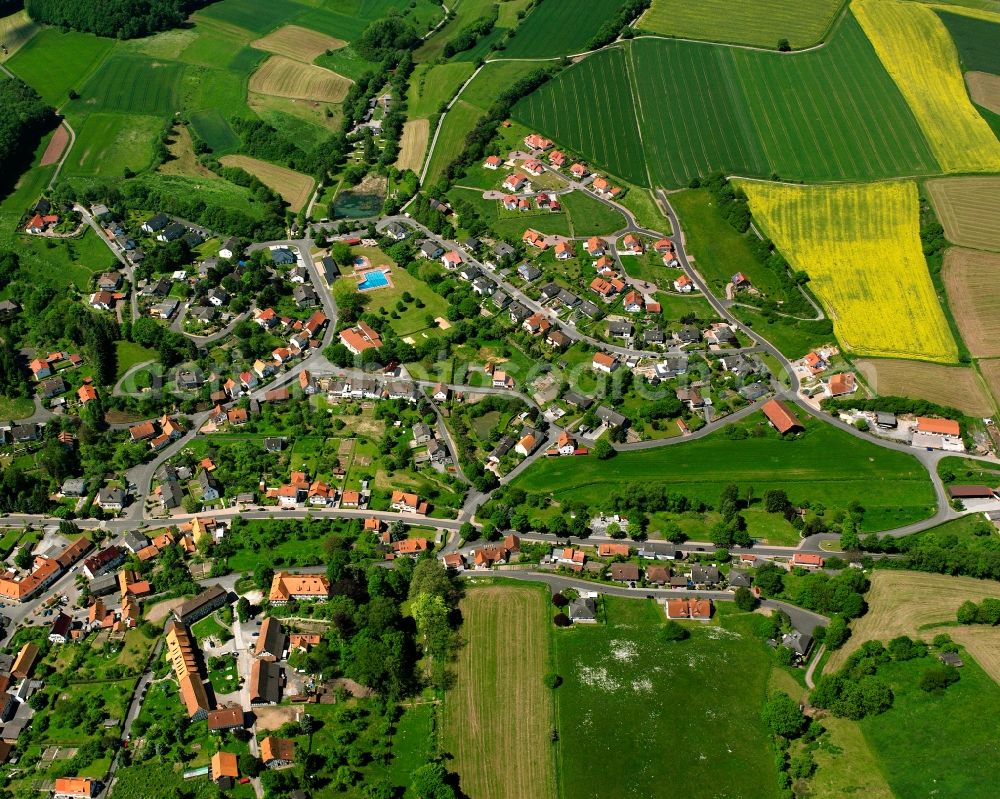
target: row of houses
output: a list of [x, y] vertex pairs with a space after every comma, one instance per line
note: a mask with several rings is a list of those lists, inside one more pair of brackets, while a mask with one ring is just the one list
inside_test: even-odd
[[10, 570], [0, 573], [0, 597], [6, 600], [18, 603], [29, 601], [51, 585], [93, 549], [93, 544], [87, 536], [82, 536], [66, 546], [54, 557], [35, 556], [31, 571], [23, 575]]

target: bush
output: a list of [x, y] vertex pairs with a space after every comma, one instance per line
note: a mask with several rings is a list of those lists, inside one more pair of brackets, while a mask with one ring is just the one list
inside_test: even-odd
[[765, 723], [774, 734], [787, 738], [795, 738], [805, 729], [807, 721], [798, 704], [788, 694], [781, 692], [775, 692], [768, 699], [762, 712], [762, 717]]
[[561, 685], [563, 681], [560, 675], [553, 673], [547, 673], [543, 679], [545, 685], [551, 689], [556, 689]]
[[552, 596], [552, 604], [559, 608], [565, 607], [569, 601], [562, 593], [557, 593]]
[[560, 613], [555, 616], [553, 620], [556, 626], [561, 627], [569, 627], [572, 623], [568, 616], [564, 613]]
[[757, 600], [752, 591], [744, 587], [738, 587], [734, 595], [734, 600], [737, 607], [744, 612], [749, 612], [755, 609], [757, 604]]
[[918, 684], [921, 690], [930, 693], [940, 694], [950, 685], [960, 680], [960, 676], [957, 669], [947, 665], [942, 664], [933, 666], [925, 671], [920, 678]]
[[661, 641], [667, 642], [682, 641], [690, 638], [690, 631], [685, 627], [673, 620], [669, 620], [661, 629], [660, 634]]

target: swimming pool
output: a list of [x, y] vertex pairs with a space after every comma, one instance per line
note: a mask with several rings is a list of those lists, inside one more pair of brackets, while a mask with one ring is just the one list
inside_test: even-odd
[[358, 291], [365, 291], [385, 287], [389, 285], [389, 281], [385, 271], [376, 269], [368, 271], [364, 273], [364, 279], [358, 285]]

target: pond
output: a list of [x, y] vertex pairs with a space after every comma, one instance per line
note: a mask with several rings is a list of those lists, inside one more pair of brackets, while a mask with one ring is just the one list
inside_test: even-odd
[[334, 218], [355, 219], [376, 216], [381, 212], [384, 198], [376, 194], [365, 194], [349, 192], [341, 192], [337, 197], [334, 204]]

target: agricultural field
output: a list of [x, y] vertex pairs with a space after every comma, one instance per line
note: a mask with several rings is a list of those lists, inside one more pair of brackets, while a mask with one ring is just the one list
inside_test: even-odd
[[602, 799], [606, 797], [705, 796], [705, 785], [711, 785], [710, 796], [767, 798], [779, 795], [773, 755], [760, 713], [771, 670], [770, 656], [754, 630], [754, 616], [725, 614], [712, 624], [690, 624], [691, 639], [664, 644], [657, 635], [666, 618], [661, 606], [649, 601], [605, 596], [606, 623], [579, 626], [555, 632], [556, 669], [565, 682], [557, 690], [560, 794], [575, 799]]
[[[935, 10], [946, 27], [957, 49], [963, 70], [1000, 74], [1000, 54], [996, 45], [1000, 32], [1000, 15], [987, 16], [978, 20], [964, 12], [954, 13], [939, 7]], [[994, 11], [1000, 10], [998, 6]]]
[[[853, 17], [847, 16], [828, 45], [814, 51], [788, 55], [674, 40], [638, 39], [626, 45], [626, 62], [606, 51], [569, 68], [515, 106], [514, 118], [552, 137], [557, 143], [583, 152], [595, 164], [640, 185], [684, 186], [694, 177], [716, 172], [811, 181], [855, 180], [939, 172], [938, 164], [902, 94], [878, 61], [878, 57]], [[593, 113], [593, 97], [598, 96], [601, 114]]]
[[538, 62], [530, 61], [499, 61], [485, 64], [475, 79], [466, 87], [461, 96], [462, 100], [485, 111], [495, 100], [499, 92], [519, 79], [535, 71], [541, 66]]
[[335, 103], [342, 101], [350, 88], [350, 81], [331, 71], [309, 64], [305, 64], [280, 56], [272, 56], [250, 77], [249, 90], [260, 94], [285, 98]]
[[[798, 440], [779, 440], [774, 434], [734, 442], [721, 432], [698, 440], [649, 450], [620, 453], [607, 462], [591, 458], [542, 459], [518, 476], [512, 483], [525, 491], [553, 496], [556, 501], [579, 500], [598, 510], [606, 510], [609, 494], [629, 482], [659, 483], [680, 494], [714, 505], [726, 484], [736, 483], [744, 493], [750, 487], [758, 498], [770, 487], [785, 489], [793, 503], [806, 501], [821, 502], [831, 511], [861, 497], [865, 508], [862, 525], [866, 531], [888, 529], [931, 516], [936, 502], [927, 473], [915, 458], [902, 452], [891, 451], [814, 420], [802, 419], [808, 431]], [[747, 423], [757, 423], [764, 417], [755, 413]]]
[[153, 156], [152, 145], [164, 121], [157, 117], [110, 113], [95, 113], [87, 116], [82, 126], [77, 128], [77, 140], [65, 163], [63, 174], [69, 176], [109, 176], [120, 177], [126, 168], [136, 173], [149, 166]]
[[514, 116], [528, 126], [538, 129], [558, 142], [586, 154], [592, 161], [638, 185], [649, 185], [650, 181], [643, 153], [643, 143], [635, 119], [636, 112], [629, 78], [625, 51], [620, 48], [612, 48], [596, 54], [568, 69], [520, 102], [515, 108]]
[[531, 586], [492, 586], [470, 588], [461, 603], [465, 644], [459, 651], [455, 687], [446, 694], [441, 725], [443, 749], [453, 755], [449, 768], [460, 775], [463, 792], [478, 799], [548, 799], [555, 795], [555, 774], [549, 734], [553, 726], [552, 691], [543, 684], [543, 675], [551, 670], [549, 605], [547, 589]]
[[929, 8], [916, 3], [899, 0], [856, 0], [852, 5], [853, 11], [871, 41], [885, 68], [896, 82], [911, 108], [942, 169], [947, 172], [976, 172], [1000, 170], [1000, 141], [969, 101], [959, 65], [956, 48], [940, 18]]
[[307, 204], [312, 193], [315, 183], [312, 177], [281, 166], [244, 155], [227, 155], [220, 158], [220, 162], [227, 166], [238, 167], [253, 175], [270, 188], [282, 196], [293, 212], [297, 212]]
[[504, 58], [542, 58], [582, 52], [586, 50], [589, 42], [605, 22], [612, 18], [622, 6], [621, 0], [589, 0], [583, 7], [575, 0], [547, 0], [535, 7], [521, 23], [503, 53]]
[[466, 136], [471, 132], [482, 115], [482, 111], [466, 102], [459, 100], [452, 107], [441, 123], [436, 144], [426, 169], [426, 179], [422, 181], [426, 186], [435, 183], [444, 173], [448, 165], [462, 152]]
[[942, 405], [956, 408], [971, 416], [990, 417], [995, 411], [994, 403], [975, 370], [970, 367], [955, 367], [905, 360], [880, 359], [856, 360], [856, 365], [868, 384], [878, 394], [885, 396], [904, 396], [927, 400]]
[[913, 182], [807, 187], [744, 181], [739, 184], [747, 193], [755, 219], [793, 267], [808, 272], [812, 289], [829, 311], [840, 343], [857, 354], [948, 362], [957, 362], [957, 347], [936, 295], [921, 248], [917, 188]]
[[955, 244], [976, 249], [1000, 251], [1000, 176], [970, 176], [949, 178], [928, 181], [925, 185], [939, 220], [944, 227], [948, 240]]
[[430, 127], [428, 119], [412, 119], [405, 123], [400, 142], [400, 152], [395, 166], [402, 170], [409, 169], [418, 174], [421, 170], [428, 145]]
[[[112, 51], [115, 46], [113, 41], [92, 35], [72, 31], [62, 32], [54, 28], [45, 28], [23, 45], [17, 53], [7, 61], [7, 67], [15, 74], [37, 90], [44, 99], [58, 108], [64, 103], [71, 88], [79, 88]], [[52, 56], [58, 52], [58, 59]]]
[[978, 363], [979, 368], [990, 389], [994, 397], [1000, 398], [1000, 360], [983, 360]]
[[968, 72], [965, 77], [969, 92], [973, 102], [995, 113], [1000, 114], [1000, 76], [981, 72]]
[[797, 0], [745, 0], [736, 4], [725, 0], [704, 0], [696, 4], [679, 0], [653, 0], [652, 6], [640, 18], [636, 27], [643, 31], [675, 37], [744, 44], [767, 48], [776, 48], [780, 39], [787, 39], [791, 47], [797, 49], [816, 44], [824, 38], [844, 4], [843, 0], [815, 0], [809, 3], [802, 3]]
[[971, 354], [978, 357], [1000, 356], [1000, 288], [997, 284], [997, 276], [1000, 269], [1000, 254], [951, 247], [946, 253], [942, 273], [948, 296], [948, 300], [963, 338]]
[[80, 91], [80, 99], [72, 101], [69, 107], [71, 113], [81, 113], [92, 110], [167, 116], [180, 109], [180, 84], [183, 68], [180, 63], [165, 63], [141, 56], [115, 55], [105, 61], [99, 69]]
[[0, 52], [0, 62], [6, 61], [14, 55], [20, 47], [39, 31], [39, 26], [30, 19], [26, 11], [22, 10], [8, 16], [0, 18], [0, 40], [6, 48], [6, 54]]
[[328, 50], [337, 50], [347, 45], [346, 41], [296, 25], [286, 25], [262, 38], [251, 42], [251, 47], [295, 60], [310, 63]]
[[307, 5], [287, 0], [222, 0], [207, 6], [199, 11], [196, 18], [204, 17], [244, 29], [254, 33], [263, 34], [304, 14], [308, 9]]
[[190, 116], [191, 125], [195, 131], [212, 149], [215, 154], [236, 148], [239, 144], [239, 138], [223, 115], [216, 108], [203, 111], [193, 112]]
[[472, 75], [474, 68], [472, 64], [460, 62], [433, 65], [421, 64], [416, 67], [411, 77], [407, 98], [408, 115], [412, 118], [438, 117], [441, 104], [450, 100], [461, 85]]

